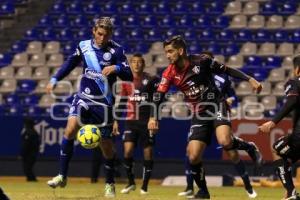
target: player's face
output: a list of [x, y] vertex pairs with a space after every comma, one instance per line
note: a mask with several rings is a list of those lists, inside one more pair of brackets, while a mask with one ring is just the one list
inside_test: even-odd
[[300, 76], [300, 66], [299, 66], [295, 68], [294, 71], [294, 76], [297, 76], [295, 77]]
[[95, 42], [98, 46], [102, 46], [106, 44], [110, 38], [111, 35], [106, 29], [102, 28], [97, 27], [99, 28], [94, 28], [93, 30], [93, 34]]
[[183, 52], [183, 49], [181, 48], [178, 49], [174, 48], [172, 44], [168, 45], [166, 45], [164, 49], [165, 49], [165, 53], [167, 58], [171, 64], [175, 64], [181, 57]]
[[130, 66], [133, 73], [141, 73], [143, 71], [144, 67], [143, 59], [140, 57], [132, 57], [130, 61]]

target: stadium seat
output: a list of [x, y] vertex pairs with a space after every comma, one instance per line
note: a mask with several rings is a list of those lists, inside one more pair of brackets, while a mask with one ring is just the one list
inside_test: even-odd
[[294, 52], [296, 53], [294, 54], [298, 54], [296, 55], [300, 54], [300, 46], [299, 43], [296, 47]]
[[4, 2], [0, 4], [0, 16], [11, 16], [15, 15], [15, 7], [13, 3], [11, 2]]
[[34, 80], [38, 80], [49, 79], [50, 75], [50, 73], [49, 68], [43, 67], [39, 67], [37, 68], [36, 68], [32, 76], [33, 81]]
[[195, 15], [204, 14], [206, 13], [205, 9], [205, 5], [202, 3], [198, 1], [194, 1], [196, 2], [193, 2], [189, 11], [190, 14]]
[[66, 10], [65, 6], [63, 2], [57, 2], [52, 6], [52, 10], [51, 8], [50, 13], [57, 14], [65, 13], [66, 11]]
[[185, 28], [189, 28], [193, 27], [193, 19], [188, 15], [183, 15], [179, 20], [177, 23], [177, 26], [180, 27]]
[[274, 55], [276, 51], [276, 48], [275, 43], [265, 42], [266, 43], [262, 43], [257, 53], [259, 54], [257, 55], [263, 56]]
[[34, 54], [39, 53], [43, 51], [43, 46], [42, 42], [38, 41], [31, 41], [30, 43], [29, 41], [26, 51], [28, 54]]
[[210, 28], [212, 25], [211, 18], [209, 16], [205, 15], [200, 15], [202, 16], [197, 17], [195, 21], [194, 22], [194, 27], [196, 27], [202, 29]]
[[57, 95], [68, 95], [68, 96], [72, 94], [73, 92], [73, 87], [70, 81], [65, 80], [62, 82], [58, 82], [56, 86], [53, 91], [54, 94]]
[[16, 92], [20, 93], [27, 94], [31, 93], [35, 88], [36, 86], [36, 82], [33, 80], [22, 80], [18, 82], [18, 84]]
[[150, 48], [149, 53], [153, 55], [164, 54], [164, 50], [163, 43], [161, 42], [156, 42], [152, 43], [152, 44]]
[[136, 51], [134, 52], [139, 52], [143, 54], [147, 53], [149, 50], [149, 45], [142, 41], [140, 42], [139, 42], [134, 45], [135, 49], [133, 48], [131, 49]]
[[[293, 55], [294, 53], [294, 45], [291, 43], [281, 43], [278, 48], [276, 54], [280, 56], [284, 56]], [[296, 50], [295, 52], [297, 52]]]
[[[71, 26], [73, 27], [80, 28], [85, 27], [88, 20], [85, 16], [86, 15], [77, 15], [71, 22]], [[116, 25], [115, 23], [114, 25]]]
[[28, 54], [26, 53], [18, 53], [20, 54], [16, 54], [13, 59], [11, 65], [15, 67], [20, 67], [28, 65]]
[[14, 78], [15, 72], [15, 71], [14, 67], [10, 66], [7, 66], [0, 69], [0, 79], [4, 80], [5, 79], [10, 79]]
[[201, 31], [199, 36], [199, 40], [204, 41], [213, 41], [217, 38], [215, 38], [215, 33], [210, 29], [206, 29], [202, 31]]
[[232, 19], [230, 23], [230, 24], [229, 28], [234, 29], [239, 29], [246, 28], [247, 26], [247, 16], [243, 15], [235, 15]]
[[63, 64], [64, 60], [64, 58], [62, 54], [54, 54], [50, 55], [50, 56], [46, 64], [46, 66], [51, 67], [59, 67]]
[[256, 43], [246, 42], [246, 44], [245, 42], [241, 48], [240, 53], [242, 55], [248, 56], [251, 55], [255, 55], [257, 52], [257, 47]]
[[20, 53], [26, 50], [27, 46], [25, 42], [21, 40], [19, 40], [15, 42], [12, 46], [10, 50], [10, 52], [12, 52], [14, 54]]
[[169, 1], [160, 1], [157, 6], [156, 5], [155, 12], [153, 13], [157, 13], [162, 15], [169, 14], [170, 12], [170, 6], [168, 2]]
[[186, 1], [180, 1], [176, 2], [171, 9], [172, 13], [174, 13], [176, 15], [180, 14], [184, 14], [188, 13], [188, 5], [184, 2]]
[[264, 4], [260, 13], [263, 15], [267, 16], [268, 15], [274, 15], [278, 13], [279, 13], [279, 9], [278, 11], [276, 4], [275, 3], [271, 1], [272, 2], [267, 2]]
[[36, 89], [35, 87], [34, 93], [39, 94], [40, 94], [46, 93], [46, 87], [49, 82], [48, 78], [47, 80], [42, 80], [37, 82]]
[[46, 28], [50, 26], [54, 25], [54, 24], [53, 20], [51, 16], [46, 14], [46, 15], [43, 16], [40, 20], [38, 26], [40, 28]]
[[123, 30], [124, 29], [118, 28], [116, 28], [113, 33], [113, 39], [117, 41], [121, 41], [125, 39], [125, 34]]
[[276, 68], [281, 66], [282, 60], [280, 57], [276, 56], [268, 56], [266, 59], [264, 67], [266, 68], [270, 68], [271, 69]]
[[43, 52], [46, 54], [56, 54], [60, 52], [60, 43], [56, 41], [49, 41], [51, 42], [47, 42], [46, 44]]
[[242, 103], [241, 101], [242, 105], [249, 104], [257, 103], [258, 101], [258, 97], [256, 96], [245, 96], [244, 98], [243, 96]]
[[217, 62], [222, 63], [224, 64], [225, 62], [225, 57], [222, 55], [215, 55], [214, 58]]
[[14, 106], [9, 106], [7, 112], [5, 113], [11, 116], [16, 116], [21, 115], [22, 117], [24, 109], [19, 105], [12, 105]]
[[186, 29], [184, 32], [184, 37], [186, 41], [187, 39], [188, 43], [190, 41], [197, 40], [197, 35], [194, 30], [195, 29]]
[[16, 94], [10, 94], [6, 96], [5, 100], [5, 104], [10, 105], [16, 105], [20, 104], [21, 100], [20, 102], [20, 97]]
[[188, 48], [189, 52], [189, 53], [194, 54], [199, 54], [202, 50], [199, 44], [199, 42], [194, 41], [190, 43], [189, 46], [189, 50]]
[[253, 15], [255, 16], [251, 16], [249, 21], [248, 24], [248, 28], [253, 29], [257, 29], [264, 28], [265, 24], [265, 17], [261, 15]]
[[137, 16], [133, 15], [129, 15], [131, 16], [127, 16], [129, 17], [124, 21], [123, 26], [128, 26], [126, 27], [134, 28], [139, 27], [140, 23], [140, 21]]
[[153, 15], [149, 15], [145, 17], [144, 18], [142, 23], [143, 27], [148, 27], [153, 28], [157, 26], [157, 20], [155, 16]]
[[28, 30], [26, 32], [24, 38], [24, 40], [30, 41], [37, 40], [35, 39], [39, 38], [39, 34], [38, 30], [33, 28], [34, 29]]
[[300, 28], [300, 16], [294, 15], [290, 16], [289, 16], [286, 21], [284, 25], [284, 28], [287, 29], [296, 29]]
[[63, 53], [66, 55], [70, 55], [74, 53], [76, 49], [77, 45], [78, 44], [71, 42], [69, 42], [64, 45], [63, 46]]
[[179, 33], [178, 29], [170, 28], [172, 29], [167, 29], [164, 35], [163, 34], [163, 39], [167, 39], [172, 37], [173, 36], [180, 34]]
[[242, 81], [242, 83], [241, 81], [236, 89], [236, 94], [239, 96], [247, 96], [252, 94], [252, 89], [249, 83], [245, 81]]
[[273, 90], [272, 89], [272, 94], [276, 96], [283, 96], [285, 94], [284, 89], [285, 91], [284, 85], [285, 87], [285, 82], [278, 82], [275, 86]]
[[169, 61], [168, 60], [165, 56], [166, 55], [161, 54], [163, 55], [157, 55], [154, 61], [153, 66], [154, 67], [165, 67], [169, 65]]
[[6, 66], [10, 64], [11, 64], [12, 59], [12, 55], [9, 53], [1, 54], [0, 52], [0, 67]]
[[112, 15], [118, 13], [117, 6], [116, 7], [116, 2], [114, 1], [109, 1], [105, 3], [103, 7], [102, 5], [102, 13], [105, 15]]
[[242, 11], [242, 2], [238, 1], [232, 1], [228, 3], [225, 9], [225, 13], [223, 14], [228, 15], [236, 15], [241, 13]]
[[[271, 88], [271, 83], [266, 81], [262, 82], [261, 81], [263, 88], [261, 92], [260, 92], [259, 96], [266, 96], [271, 94], [271, 90], [272, 86]], [[262, 81], [265, 79], [260, 79], [260, 80], [258, 79], [257, 80]]]
[[244, 66], [244, 57], [241, 55], [232, 55], [234, 56], [230, 56], [226, 64], [227, 65], [234, 68], [240, 68]]
[[120, 5], [118, 9], [120, 13], [128, 15], [131, 15], [135, 13], [134, 5], [129, 1], [124, 1], [126, 2], [122, 2], [121, 7]]
[[277, 30], [274, 34], [274, 41], [277, 42], [287, 42], [291, 41], [291, 39], [287, 31], [282, 30], [278, 29]]
[[285, 70], [282, 68], [276, 68], [278, 69], [273, 69], [270, 73], [268, 79], [269, 82], [277, 82], [284, 81], [285, 79]]
[[266, 23], [266, 28], [269, 29], [279, 29], [283, 27], [283, 17], [279, 15], [272, 15], [272, 17], [271, 15]]
[[29, 60], [29, 64], [31, 67], [35, 67], [44, 66], [46, 62], [46, 57], [44, 53], [36, 53], [38, 54], [33, 54], [31, 57], [30, 62]]
[[215, 19], [215, 23], [213, 23], [212, 27], [215, 28], [219, 28], [223, 29], [228, 27], [229, 25], [229, 18], [226, 16], [219, 16]]
[[208, 49], [206, 49], [214, 54], [222, 54], [223, 53], [221, 47], [218, 43], [212, 42], [210, 42], [208, 46]]
[[67, 8], [66, 11], [67, 9], [67, 13], [75, 15], [77, 15], [81, 14], [83, 10], [83, 6], [81, 2], [82, 1], [73, 1], [72, 3], [71, 1]]
[[262, 61], [261, 57], [257, 56], [250, 56], [246, 58], [246, 68], [261, 68], [263, 64]]
[[212, 15], [220, 15], [224, 13], [224, 7], [221, 2], [215, 1], [213, 2], [211, 2], [209, 7], [208, 8], [207, 13], [211, 14]]
[[39, 37], [40, 38], [44, 41], [54, 41], [59, 38], [56, 37], [56, 35], [54, 31], [52, 28], [47, 28], [49, 29], [44, 29]]
[[228, 30], [224, 30], [220, 31], [219, 35], [218, 36], [218, 40], [224, 42], [232, 41], [234, 38], [233, 32], [231, 30], [227, 29]]
[[230, 42], [232, 43], [228, 43], [225, 47], [224, 51], [223, 52], [224, 56], [229, 56], [233, 55], [238, 54], [240, 50], [238, 45], [234, 43]]
[[31, 79], [32, 77], [32, 68], [28, 66], [24, 66], [26, 67], [20, 67], [17, 71], [15, 75], [16, 80], [17, 79], [21, 79], [23, 80], [27, 79]]
[[298, 4], [292, 1], [287, 1], [281, 6], [280, 13], [282, 15], [291, 15], [295, 13], [296, 13]]
[[282, 68], [288, 69], [292, 69], [293, 67], [293, 56], [287, 56], [283, 58], [282, 65], [281, 63]]
[[254, 36], [254, 41], [258, 43], [260, 43], [274, 39], [272, 38], [272, 34], [269, 31], [265, 30], [260, 30], [256, 32]]
[[268, 76], [268, 70], [264, 69], [254, 69], [256, 70], [252, 71], [252, 74], [255, 79], [259, 81], [264, 81]]
[[15, 91], [17, 87], [17, 81], [14, 79], [7, 79], [3, 81], [0, 87], [0, 93], [11, 93]]
[[84, 12], [85, 13], [89, 15], [95, 15], [101, 13], [101, 7], [97, 1], [92, 1], [94, 2], [90, 2], [83, 8]]
[[59, 16], [54, 22], [54, 28], [58, 28], [69, 27], [71, 24], [67, 15], [63, 14]]
[[152, 14], [153, 10], [153, 8], [152, 4], [151, 4], [147, 1], [145, 1], [140, 4], [139, 5], [137, 9], [137, 13], [144, 14]]
[[296, 43], [300, 43], [300, 29], [298, 29], [294, 31], [293, 30], [291, 38], [291, 42]]
[[71, 71], [71, 72], [66, 78], [66, 80], [70, 80], [75, 81], [82, 75], [83, 69], [82, 67], [76, 67], [75, 69]]
[[[85, 28], [82, 28], [76, 33], [73, 34], [76, 35], [72, 37], [75, 38], [78, 40], [85, 40], [90, 39], [92, 34], [90, 29]], [[70, 32], [68, 33], [71, 35], [74, 33]]]
[[166, 15], [162, 18], [163, 19], [159, 21], [159, 25], [162, 27], [167, 28], [171, 28], [175, 26], [175, 20], [172, 15]]
[[38, 105], [41, 107], [49, 107], [53, 104], [55, 103], [55, 99], [50, 95], [43, 95], [40, 100]]
[[[73, 33], [70, 29], [71, 28], [65, 28], [60, 30], [59, 29], [58, 35], [58, 39], [61, 41], [71, 41], [75, 39], [76, 38]], [[81, 29], [79, 32], [82, 31]]]
[[144, 36], [142, 31], [140, 30], [142, 29], [134, 29], [130, 31], [129, 34], [128, 36], [127, 34], [127, 40], [136, 41], [140, 41], [144, 39]]
[[248, 2], [246, 2], [243, 9], [242, 13], [245, 15], [254, 15], [259, 14], [259, 3], [254, 1], [255, 2], [250, 1]]
[[161, 34], [160, 30], [156, 28], [154, 28], [150, 29], [147, 33], [147, 40], [153, 42], [162, 40], [161, 39]]
[[34, 117], [39, 116], [43, 116], [44, 114], [44, 110], [41, 108], [37, 106], [29, 106], [27, 110], [26, 115], [32, 116]]

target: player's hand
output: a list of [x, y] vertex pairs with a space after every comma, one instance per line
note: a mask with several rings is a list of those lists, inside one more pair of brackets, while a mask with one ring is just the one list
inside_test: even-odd
[[226, 99], [226, 103], [230, 106], [233, 104], [234, 98], [232, 97], [230, 97]]
[[106, 76], [107, 76], [116, 72], [116, 66], [114, 65], [110, 65], [112, 66], [108, 66], [104, 67], [103, 71], [102, 69], [102, 74]]
[[112, 134], [115, 135], [115, 136], [120, 134], [119, 129], [118, 122], [116, 121], [114, 121], [113, 126]]
[[265, 123], [258, 127], [261, 132], [265, 133], [269, 133], [276, 125], [273, 121], [269, 121]]
[[257, 94], [259, 94], [261, 92], [262, 88], [262, 84], [255, 79], [254, 78], [250, 78], [249, 81], [249, 82], [253, 89], [256, 93]]
[[151, 117], [150, 119], [149, 117], [148, 126], [149, 134], [151, 135], [155, 134], [158, 130], [158, 122], [155, 118]]
[[51, 94], [53, 91], [55, 87], [56, 86], [51, 83], [48, 83], [46, 87], [46, 92], [47, 94]]

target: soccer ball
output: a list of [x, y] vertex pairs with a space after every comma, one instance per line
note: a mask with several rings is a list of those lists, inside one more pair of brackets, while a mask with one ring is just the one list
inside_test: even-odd
[[81, 146], [87, 149], [91, 149], [95, 148], [100, 145], [99, 144], [101, 137], [101, 133], [98, 127], [94, 125], [86, 125], [81, 128], [80, 129], [77, 134], [77, 140], [80, 142]]

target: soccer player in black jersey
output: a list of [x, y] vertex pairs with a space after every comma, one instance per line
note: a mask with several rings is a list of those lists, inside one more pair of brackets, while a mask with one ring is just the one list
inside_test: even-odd
[[[156, 90], [160, 80], [157, 76], [152, 76], [144, 72], [145, 65], [145, 61], [141, 54], [134, 54], [130, 60], [130, 65], [133, 76], [133, 84], [124, 83], [122, 86], [121, 97], [119, 109], [125, 108], [127, 110], [125, 122], [125, 128], [123, 136], [124, 148], [124, 167], [125, 167], [129, 183], [125, 188], [121, 190], [121, 193], [126, 194], [136, 189], [136, 184], [134, 180], [134, 175], [133, 171], [134, 161], [133, 156], [134, 150], [138, 142], [139, 142], [142, 147], [144, 152], [143, 171], [143, 183], [140, 192], [142, 194], [148, 194], [148, 183], [151, 176], [153, 165], [153, 154], [154, 136], [150, 134], [147, 127], [151, 109], [150, 105], [147, 105], [152, 99], [153, 94]], [[113, 129], [114, 132], [118, 132], [118, 125], [116, 120]]]
[[[157, 94], [159, 98], [155, 98], [155, 101], [158, 105], [171, 85], [175, 85], [180, 90], [184, 93], [186, 101], [191, 105], [193, 116], [188, 140], [187, 153], [191, 167], [193, 178], [199, 188], [199, 190], [193, 199], [209, 199], [210, 195], [206, 185], [204, 169], [202, 165], [202, 156], [205, 149], [210, 142], [211, 134], [216, 133], [219, 144], [226, 150], [230, 150], [234, 149], [241, 150], [247, 150], [252, 147], [247, 143], [232, 137], [231, 124], [229, 117], [229, 112], [222, 94], [218, 90], [215, 85], [213, 79], [213, 74], [225, 74], [248, 82], [257, 93], [261, 92], [262, 85], [253, 78], [236, 69], [231, 68], [217, 62], [205, 54], [187, 56], [186, 45], [184, 39], [180, 36], [176, 36], [164, 42], [164, 49], [170, 64], [164, 72], [162, 79], [158, 87]], [[149, 121], [149, 127], [158, 128], [158, 124], [156, 119], [151, 118]], [[254, 192], [249, 190], [250, 196]]]
[[286, 190], [285, 200], [293, 200], [295, 199], [300, 200], [300, 196], [296, 191], [295, 187], [293, 183], [291, 171], [291, 165], [300, 159], [300, 55], [293, 58], [294, 72], [294, 77], [287, 82], [285, 86], [285, 93], [286, 101], [278, 113], [274, 116], [272, 120], [265, 123], [260, 126], [258, 129], [264, 133], [268, 133], [286, 116], [292, 111], [294, 112], [293, 119], [293, 129], [292, 134], [286, 135], [278, 139], [273, 145], [274, 152], [280, 157], [273, 162], [276, 167], [276, 172], [280, 179], [283, 185]]

